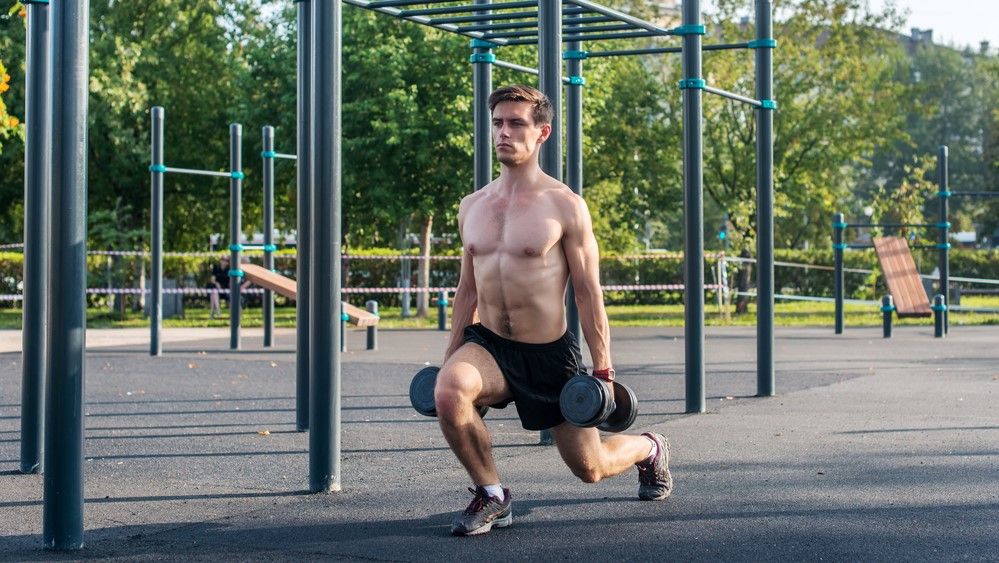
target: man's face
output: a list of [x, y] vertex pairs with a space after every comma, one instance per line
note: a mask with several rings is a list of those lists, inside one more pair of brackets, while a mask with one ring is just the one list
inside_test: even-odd
[[524, 102], [505, 101], [496, 105], [492, 113], [492, 132], [494, 145], [498, 160], [506, 166], [516, 166], [524, 163], [536, 157], [539, 145], [546, 140], [551, 132], [551, 124], [546, 124], [539, 126], [533, 121], [531, 104]]

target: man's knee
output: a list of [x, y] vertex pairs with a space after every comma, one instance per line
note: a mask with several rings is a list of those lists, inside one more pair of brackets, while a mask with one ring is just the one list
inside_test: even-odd
[[463, 369], [457, 369], [451, 366], [444, 366], [438, 375], [434, 393], [435, 401], [438, 417], [448, 418], [456, 414], [460, 410], [465, 408], [474, 403], [482, 388], [482, 381], [475, 374]]
[[604, 476], [600, 469], [594, 465], [583, 462], [584, 463], [569, 463], [568, 465], [572, 473], [583, 482], [590, 484], [599, 482]]

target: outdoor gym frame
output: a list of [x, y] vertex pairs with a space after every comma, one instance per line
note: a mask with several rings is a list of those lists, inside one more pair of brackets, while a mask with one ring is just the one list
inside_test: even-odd
[[[685, 367], [687, 412], [704, 412], [704, 284], [702, 91], [715, 94], [756, 107], [758, 285], [757, 374], [758, 396], [773, 396], [773, 130], [772, 53], [773, 48], [771, 0], [755, 0], [756, 38], [746, 43], [703, 45], [700, 0], [684, 0], [681, 26], [670, 30], [586, 0], [529, 0], [407, 9], [417, 4], [444, 4], [439, 0], [344, 0], [350, 4], [471, 38], [474, 81], [475, 189], [491, 180], [490, 121], [485, 101], [492, 88], [491, 65], [538, 73], [540, 88], [552, 101], [556, 117], [551, 138], [542, 147], [541, 164], [546, 173], [562, 180], [561, 114], [562, 58], [568, 61], [568, 184], [579, 194], [582, 189], [582, 61], [592, 57], [679, 53], [682, 57], [685, 246]], [[43, 538], [46, 548], [79, 549], [83, 544], [83, 406], [86, 252], [86, 128], [89, 1], [80, 0], [28, 0], [28, 108], [37, 121], [28, 123], [28, 147], [45, 146], [53, 129], [61, 134], [51, 139], [51, 163], [47, 149], [26, 152], [26, 176], [26, 261], [34, 262], [46, 246], [53, 250], [43, 261], [51, 278], [48, 292], [37, 267], [25, 288], [25, 320], [36, 328], [47, 308], [50, 321], [43, 340], [37, 330], [25, 331], [25, 350], [48, 349], [47, 364], [25, 357], [25, 407], [37, 399], [41, 372], [47, 375]], [[342, 2], [296, 0], [298, 24], [298, 290], [297, 387], [298, 429], [309, 429], [309, 490], [316, 493], [340, 490], [340, 321], [341, 265], [341, 100]], [[724, 49], [755, 50], [756, 99], [710, 87], [702, 76], [702, 51]], [[612, 51], [582, 51], [583, 41], [681, 36], [683, 46]], [[538, 44], [538, 71], [498, 60], [492, 50], [503, 46]], [[49, 41], [47, 19], [52, 14], [52, 86], [44, 84], [49, 63], [38, 47]], [[570, 307], [569, 326], [578, 333], [578, 313]], [[37, 239], [37, 233], [52, 236], [51, 245]], [[238, 266], [238, 252], [233, 250], [233, 267]], [[231, 170], [241, 170], [239, 161], [232, 161]], [[51, 106], [52, 123], [45, 122]], [[51, 227], [45, 219], [52, 212]]]
[[[919, 244], [910, 246], [915, 249], [938, 249], [939, 295], [935, 296], [933, 308], [942, 311], [941, 319], [942, 325], [941, 336], [949, 332], [950, 293], [949, 288], [951, 279], [949, 262], [951, 245], [949, 241], [949, 199], [953, 197], [999, 197], [999, 191], [951, 191], [949, 183], [949, 148], [943, 144], [938, 151], [938, 223], [847, 223], [843, 213], [834, 214], [832, 224], [834, 263], [834, 334], [842, 334], [844, 330], [845, 277], [844, 252], [849, 249], [872, 249], [874, 244], [864, 243], [845, 243], [845, 231], [849, 228], [922, 228], [937, 229], [937, 242], [933, 244]], [[942, 303], [935, 302], [937, 297], [942, 297]], [[956, 280], [968, 281], [964, 277]], [[882, 304], [883, 311], [886, 305]]]

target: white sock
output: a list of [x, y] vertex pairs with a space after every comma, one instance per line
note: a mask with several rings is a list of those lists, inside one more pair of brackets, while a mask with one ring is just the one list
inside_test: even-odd
[[654, 440], [647, 436], [642, 435], [652, 444], [648, 456], [642, 461], [638, 463], [643, 465], [650, 463], [655, 457], [658, 453], [658, 443]]
[[488, 495], [498, 498], [501, 502], [505, 500], [505, 494], [501, 484], [492, 484], [488, 485], [482, 485]]

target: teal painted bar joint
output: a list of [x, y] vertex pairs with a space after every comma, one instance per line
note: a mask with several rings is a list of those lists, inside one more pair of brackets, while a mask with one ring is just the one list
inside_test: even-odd
[[770, 110], [777, 110], [777, 102], [774, 100], [761, 100], [761, 109]]
[[21, 4], [27, 5], [34, 4], [43, 5], [47, 5], [50, 3], [49, 0], [22, 0]]
[[693, 24], [691, 25], [682, 25], [669, 30], [671, 35], [677, 35], [681, 36], [688, 35], [706, 35], [706, 27], [701, 24]]
[[688, 79], [681, 79], [679, 82], [679, 89], [704, 89], [706, 85], [706, 81], [704, 79], [694, 78]]
[[243, 271], [239, 269], [230, 269], [229, 272], [229, 276], [232, 277], [238, 277], [242, 278], [245, 275]]
[[777, 47], [777, 41], [771, 38], [769, 39], [764, 39], [750, 40], [748, 43], [748, 47], [751, 49], [768, 48], [772, 49]]
[[935, 311], [937, 311], [944, 312], [948, 310], [948, 306], [944, 304], [940, 305], [934, 304], [935, 305], [931, 305], [931, 309]]
[[150, 165], [149, 168], [150, 171], [156, 173], [166, 173], [166, 166], [164, 165]]
[[276, 245], [270, 244], [268, 245], [264, 245], [263, 249], [265, 253], [266, 252], [273, 252], [277, 250], [277, 249]]
[[881, 309], [882, 312], [893, 312], [897, 309], [896, 308], [895, 306], [882, 306]]
[[568, 50], [563, 52], [562, 60], [584, 60], [588, 58], [589, 51], [579, 50]]
[[341, 315], [341, 320], [345, 322], [349, 320], [349, 316], [347, 313], [343, 312]]
[[937, 193], [938, 197], [947, 198], [951, 197], [952, 193], [951, 191], [941, 191]]
[[948, 229], [952, 226], [951, 222], [947, 221], [945, 222], [940, 222], [935, 225], [937, 228]]
[[470, 40], [469, 45], [470, 48], [483, 48], [490, 49], [497, 48], [501, 45], [482, 39], [474, 38]]
[[940, 249], [949, 249], [953, 246], [949, 243], [940, 243], [942, 244], [937, 244], [936, 243], [935, 248]]
[[586, 82], [585, 78], [581, 76], [577, 76], [573, 75], [568, 77], [570, 85], [581, 86], [585, 86]]
[[233, 244], [229, 245], [229, 251], [239, 252], [243, 251], [244, 248], [242, 244]]
[[244, 172], [240, 171], [232, 171], [231, 173], [230, 171], [230, 176], [235, 179], [239, 179], [241, 180], [245, 178]]
[[834, 243], [833, 245], [833, 249], [836, 250], [844, 250], [850, 247], [847, 243]]
[[496, 61], [496, 55], [492, 53], [474, 53], [470, 56], [469, 61], [471, 63], [482, 63], [491, 64]]
[[264, 158], [276, 158], [277, 153], [275, 152], [277, 151], [262, 151], [260, 155]]
[[445, 298], [440, 300], [439, 300], [438, 304], [443, 307], [447, 307], [449, 304], [448, 300]]
[[833, 225], [834, 228], [844, 229], [847, 228], [848, 224], [844, 222], [834, 222]]

